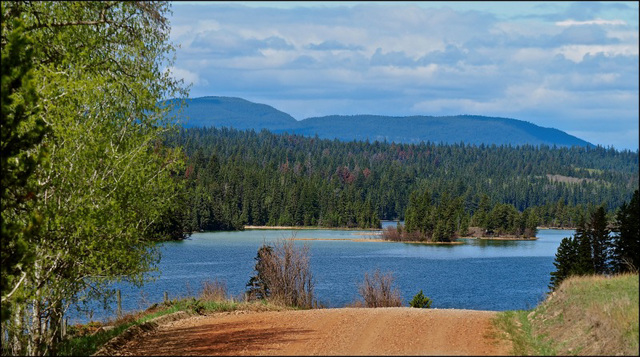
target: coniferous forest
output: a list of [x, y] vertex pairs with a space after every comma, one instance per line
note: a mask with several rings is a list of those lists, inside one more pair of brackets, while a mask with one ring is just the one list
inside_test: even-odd
[[[431, 143], [411, 144], [359, 141], [346, 142], [294, 135], [212, 128], [189, 128], [167, 137], [166, 144], [171, 147], [182, 147], [186, 156], [185, 170], [175, 175], [183, 187], [171, 212], [166, 213], [173, 221], [176, 233], [204, 230], [237, 230], [246, 225], [380, 228], [380, 220], [404, 220], [412, 196], [428, 191], [433, 201], [455, 200], [461, 219], [467, 224], [488, 227], [499, 218], [490, 214], [512, 217], [527, 211], [521, 226], [575, 227], [579, 220], [603, 204], [611, 218], [617, 207], [629, 199], [638, 185], [638, 153], [597, 147], [497, 146], [448, 145]], [[512, 220], [509, 230], [516, 228]]]
[[[41, 355], [84, 354], [76, 349], [76, 337], [81, 337], [89, 350], [98, 346], [94, 334], [69, 338], [66, 329], [70, 310], [87, 311], [96, 302], [105, 307], [117, 296], [113, 284], [127, 283], [139, 287], [152, 279], [161, 257], [163, 240], [185, 238], [195, 231], [240, 230], [249, 225], [359, 228], [380, 228], [382, 219], [405, 221], [404, 230], [437, 241], [450, 241], [475, 226], [491, 235], [531, 236], [538, 226], [577, 228], [575, 238], [563, 240], [556, 259], [558, 271], [552, 275], [552, 285], [574, 274], [638, 271], [638, 152], [599, 147], [500, 146], [424, 142], [417, 144], [371, 141], [341, 141], [298, 135], [210, 128], [184, 128], [176, 113], [189, 96], [189, 87], [176, 74], [176, 46], [171, 39], [171, 2], [107, 1], [1, 1], [0, 8], [1, 91], [0, 100], [0, 275], [2, 355]], [[127, 327], [120, 325], [110, 330], [103, 329], [98, 338], [115, 336]], [[289, 305], [308, 306], [307, 302], [285, 301]], [[192, 307], [199, 312], [202, 306], [194, 297]], [[280, 116], [282, 126], [296, 119]], [[337, 124], [342, 117], [334, 116], [324, 119]], [[481, 133], [467, 127], [478, 141]], [[371, 119], [370, 128], [382, 131]], [[136, 324], [127, 317], [118, 321]]]
[[558, 248], [554, 264], [556, 270], [551, 273], [550, 288], [555, 291], [563, 280], [574, 275], [603, 275], [636, 272], [640, 263], [640, 200], [639, 191], [635, 190], [630, 202], [624, 202], [617, 211], [613, 224], [608, 224], [604, 207], [600, 207], [579, 223], [574, 236], [563, 238]]

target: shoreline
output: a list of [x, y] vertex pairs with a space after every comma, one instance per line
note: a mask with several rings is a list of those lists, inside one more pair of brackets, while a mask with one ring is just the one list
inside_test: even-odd
[[[381, 235], [384, 229], [374, 228], [352, 228], [330, 227], [302, 226], [264, 226], [246, 225], [243, 230], [294, 230], [298, 231], [307, 230], [330, 230], [353, 231], [370, 231], [366, 233], [356, 233], [356, 235], [376, 236]], [[332, 241], [340, 240], [344, 241], [365, 242], [374, 241], [398, 243], [420, 244], [435, 245], [457, 245], [464, 244], [464, 242], [452, 241], [454, 242], [434, 242], [412, 241], [397, 241], [381, 239], [368, 239], [362, 238], [358, 239], [342, 238], [296, 238], [293, 240], [319, 240]], [[523, 238], [506, 236], [498, 237], [464, 236], [456, 239], [484, 240], [509, 241], [534, 241], [538, 239], [538, 237]], [[538, 229], [560, 229], [558, 228], [553, 228], [541, 227]]]
[[506, 237], [460, 237], [457, 239], [465, 239], [486, 240], [494, 240], [513, 241], [534, 241], [538, 239], [538, 237], [521, 238], [519, 237], [508, 237], [504, 236]]
[[244, 226], [244, 230], [342, 230], [365, 231], [383, 231], [379, 228], [357, 228], [335, 227], [329, 227], [307, 226], [259, 226], [248, 225]]
[[409, 241], [396, 241], [373, 238], [368, 239], [366, 238], [292, 238], [292, 240], [305, 241], [341, 241], [364, 242], [389, 243], [401, 243], [412, 244], [435, 245], [459, 245], [466, 244], [463, 242], [431, 242]]

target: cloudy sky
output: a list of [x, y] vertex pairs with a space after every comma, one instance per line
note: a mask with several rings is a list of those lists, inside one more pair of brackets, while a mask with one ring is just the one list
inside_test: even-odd
[[470, 114], [504, 117], [525, 120], [540, 126], [557, 128], [595, 144], [618, 149], [638, 150], [639, 86], [638, 2], [372, 2], [174, 2], [171, 20], [172, 40], [179, 47], [172, 74], [192, 84], [190, 97], [232, 96], [270, 105], [299, 119], [334, 114], [429, 115], [436, 116]]

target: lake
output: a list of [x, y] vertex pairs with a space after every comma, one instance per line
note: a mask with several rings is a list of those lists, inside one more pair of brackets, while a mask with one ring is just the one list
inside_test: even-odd
[[[537, 241], [505, 241], [465, 240], [465, 245], [425, 245], [390, 242], [377, 242], [338, 240], [307, 240], [294, 242], [300, 245], [307, 244], [310, 248], [312, 273], [315, 279], [315, 294], [319, 302], [328, 307], [342, 307], [360, 299], [357, 287], [362, 281], [365, 273], [379, 269], [383, 272], [390, 271], [395, 279], [395, 284], [402, 294], [405, 306], [420, 290], [433, 301], [431, 308], [448, 308], [503, 311], [532, 308], [545, 298], [557, 248], [562, 238], [573, 235], [573, 230], [539, 230]], [[203, 281], [216, 279], [226, 282], [229, 293], [237, 297], [245, 291], [245, 285], [252, 275], [257, 251], [262, 244], [284, 238], [347, 239], [362, 239], [373, 238], [372, 231], [332, 230], [248, 230], [237, 232], [214, 232], [194, 233], [188, 240], [162, 243], [162, 255], [155, 281], [146, 284], [140, 289], [123, 283], [116, 286], [122, 290], [124, 312], [143, 309], [155, 302], [162, 302], [165, 290], [172, 298], [198, 295]], [[96, 311], [91, 318], [98, 320], [113, 316], [114, 312]], [[71, 322], [85, 322], [88, 317], [74, 317]]]

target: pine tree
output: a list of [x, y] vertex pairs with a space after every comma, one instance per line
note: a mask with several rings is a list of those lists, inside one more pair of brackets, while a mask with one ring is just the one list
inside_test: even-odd
[[572, 270], [573, 274], [580, 275], [589, 275], [594, 273], [594, 267], [592, 253], [592, 246], [589, 233], [584, 220], [581, 220], [574, 236], [574, 240], [576, 241], [577, 249], [577, 253], [576, 262]]
[[609, 257], [608, 248], [611, 244], [610, 241], [611, 239], [609, 235], [610, 231], [607, 227], [607, 221], [605, 207], [600, 205], [592, 215], [588, 227], [588, 235], [592, 250], [593, 271], [597, 274], [604, 274], [609, 272]]
[[575, 274], [575, 271], [578, 260], [578, 240], [571, 237], [564, 237], [562, 240], [557, 250], [554, 263], [553, 263], [557, 270], [551, 273], [551, 281], [549, 287], [550, 289], [555, 290], [563, 280], [570, 276]]
[[37, 195], [38, 187], [29, 179], [43, 159], [45, 153], [40, 144], [49, 129], [41, 118], [37, 117], [39, 99], [33, 77], [32, 41], [25, 33], [22, 23], [16, 18], [2, 18], [2, 22], [12, 23], [15, 28], [11, 31], [2, 29], [1, 77], [2, 77], [0, 126], [1, 130], [0, 157], [1, 182], [0, 193], [2, 203], [1, 218], [1, 280], [0, 287], [2, 298], [1, 316], [3, 321], [9, 317], [10, 308], [13, 304], [18, 289], [23, 282], [28, 268], [33, 264], [33, 247], [30, 241], [42, 220], [41, 216], [33, 210], [32, 204]]
[[640, 267], [640, 206], [639, 191], [636, 189], [629, 203], [624, 202], [620, 208], [616, 216], [616, 222], [615, 235], [612, 240], [612, 252], [613, 268], [615, 272], [637, 271]]
[[266, 270], [266, 261], [269, 260], [269, 256], [273, 254], [273, 247], [267, 245], [263, 245], [258, 249], [257, 256], [253, 259], [257, 261], [254, 268], [256, 275], [252, 276], [246, 286], [248, 289], [246, 293], [250, 300], [259, 300], [268, 298], [270, 295], [270, 289], [269, 284], [264, 274]]

